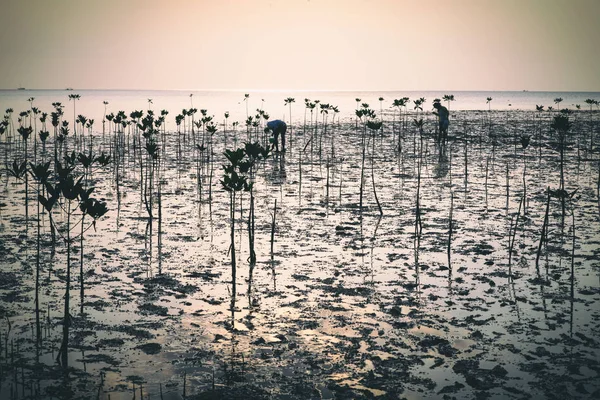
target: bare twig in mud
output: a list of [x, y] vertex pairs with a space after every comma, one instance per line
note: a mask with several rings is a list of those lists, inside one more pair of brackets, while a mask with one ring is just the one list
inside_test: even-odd
[[544, 241], [547, 241], [548, 225], [549, 210], [550, 200], [550, 187], [547, 187], [547, 196], [546, 209], [544, 219], [540, 236], [540, 240], [536, 256], [536, 269], [539, 269], [539, 261]]
[[330, 169], [331, 165], [329, 157], [328, 156], [325, 162], [326, 164], [326, 181], [325, 188], [326, 192], [325, 199], [326, 208], [328, 209], [329, 205], [329, 196], [330, 176]]
[[525, 151], [529, 145], [530, 141], [530, 136], [526, 135], [522, 135], [520, 139], [523, 151], [523, 195], [524, 199], [523, 210], [523, 215], [527, 215], [527, 184], [526, 180], [527, 162]]
[[511, 223], [511, 227], [509, 230], [509, 268], [511, 267], [512, 258], [512, 254], [517, 231], [518, 224], [522, 206], [524, 201], [524, 197], [522, 197], [519, 206], [514, 226], [514, 231], [512, 227], [512, 221]]
[[[467, 195], [468, 179], [468, 140], [466, 136], [465, 136], [464, 143], [464, 181], [465, 199]], [[465, 131], [465, 135], [468, 134]]]
[[574, 261], [575, 253], [575, 243], [576, 239], [575, 228], [575, 211], [574, 207], [571, 202], [572, 210], [572, 245], [571, 258], [570, 281], [570, 321], [569, 328], [571, 339], [573, 335], [573, 326], [574, 308], [575, 294], [574, 290], [575, 284], [575, 265]]
[[421, 211], [420, 202], [420, 197], [421, 175], [421, 160], [418, 161], [417, 184], [416, 200], [415, 217], [415, 236], [419, 241], [422, 231]]
[[453, 226], [452, 228], [453, 220], [453, 212], [454, 194], [452, 190], [450, 193], [450, 200], [451, 200], [450, 204], [449, 221], [448, 238], [447, 253], [448, 259], [448, 263], [450, 266], [451, 252], [451, 246], [452, 240]]
[[509, 202], [510, 190], [510, 181], [509, 166], [507, 162], [506, 167], [506, 209], [508, 213]]
[[485, 178], [484, 186], [485, 190], [485, 199], [486, 211], [488, 208], [488, 186], [489, 166], [489, 155], [486, 159]]
[[274, 241], [276, 217], [277, 205], [277, 199], [275, 199], [273, 213], [272, 215], [271, 232], [270, 247], [271, 257], [272, 261], [274, 257]]

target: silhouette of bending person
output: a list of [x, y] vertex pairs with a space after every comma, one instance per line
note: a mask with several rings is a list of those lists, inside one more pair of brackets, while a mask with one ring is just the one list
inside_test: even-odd
[[447, 108], [443, 106], [438, 102], [434, 102], [433, 107], [438, 111], [433, 113], [439, 117], [439, 122], [440, 138], [445, 141], [447, 139], [447, 135], [449, 123], [449, 112]]
[[281, 138], [282, 151], [284, 152], [286, 151], [285, 144], [286, 143], [285, 139], [285, 135], [287, 128], [287, 126], [285, 122], [281, 120], [272, 120], [267, 123], [265, 130], [266, 133], [271, 132], [273, 133], [273, 141], [275, 149], [278, 153], [279, 149], [279, 145], [278, 140], [280, 134]]

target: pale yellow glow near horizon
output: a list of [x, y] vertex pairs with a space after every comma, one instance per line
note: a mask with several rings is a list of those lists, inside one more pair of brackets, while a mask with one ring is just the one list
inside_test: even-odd
[[600, 56], [596, 48], [600, 38], [600, 2], [592, 0], [454, 0], [422, 2], [395, 0], [224, 0], [217, 1], [64, 0], [9, 0], [0, 16], [0, 88], [23, 86], [31, 88], [151, 89], [372, 90], [569, 90], [600, 91], [600, 76], [597, 72]]

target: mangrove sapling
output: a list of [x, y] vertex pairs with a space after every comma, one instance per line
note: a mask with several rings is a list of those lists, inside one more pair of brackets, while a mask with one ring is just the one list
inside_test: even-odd
[[[253, 143], [246, 143], [244, 147], [244, 159], [239, 164], [239, 171], [243, 174], [247, 174], [252, 181], [257, 163], [258, 162], [265, 159], [269, 156], [270, 149], [267, 147], [263, 147], [257, 142]], [[248, 223], [250, 272], [252, 273], [253, 268], [256, 263], [256, 255], [254, 247], [255, 241], [255, 218], [254, 195], [254, 182], [249, 182], [243, 190], [250, 193], [250, 199]]]
[[245, 123], [246, 127], [246, 131], [247, 135], [246, 139], [249, 143], [252, 139], [251, 134], [252, 131], [251, 128], [253, 124], [253, 118], [254, 117], [250, 116], [248, 118], [247, 116]]
[[[543, 116], [540, 115], [536, 116], [536, 124], [537, 138], [539, 154], [539, 162], [541, 165], [542, 149], [542, 126], [541, 121], [540, 121], [542, 117]], [[544, 106], [542, 105], [536, 105], [536, 110], [538, 113], [536, 114], [541, 114], [544, 110]]]
[[570, 280], [570, 321], [569, 326], [570, 338], [573, 339], [573, 324], [574, 312], [575, 290], [574, 292], [575, 284], [575, 243], [576, 239], [575, 226], [575, 209], [571, 203], [572, 209], [572, 244], [571, 257]]
[[380, 121], [371, 120], [367, 122], [367, 126], [372, 132], [372, 138], [371, 136], [372, 143], [371, 166], [371, 176], [374, 195], [379, 211], [381, 217], [383, 214], [382, 208], [377, 195], [375, 180], [374, 175], [374, 167], [375, 145], [375, 135], [378, 130], [382, 128], [383, 123]]
[[394, 150], [398, 149], [398, 151], [402, 151], [401, 150], [400, 131], [398, 131], [398, 143], [396, 147], [396, 119], [397, 111], [399, 114], [399, 120], [401, 117], [401, 109], [405, 104], [402, 103], [401, 99], [395, 99], [393, 102], [392, 106], [394, 109], [393, 115], [392, 130], [392, 143], [394, 147]]
[[227, 148], [227, 122], [230, 114], [228, 113], [230, 112], [225, 112], [224, 115], [224, 128], [223, 132], [224, 144], [224, 148]]
[[[314, 152], [315, 136], [316, 135], [318, 140], [318, 112], [316, 116], [315, 114], [313, 132], [311, 133], [311, 137], [310, 141], [311, 145], [311, 172], [314, 164], [313, 161]], [[311, 109], [311, 122], [312, 124], [313, 110], [315, 108], [319, 109], [320, 104], [320, 100], [315, 100], [314, 103], [311, 103], [312, 108]]]
[[[181, 114], [183, 118], [182, 123], [183, 121], [183, 128], [184, 142], [186, 139], [187, 132], [186, 125], [186, 117], [188, 116], [188, 112], [187, 109], [182, 109], [182, 110]], [[190, 137], [188, 136], [187, 136], [188, 138]]]
[[[356, 107], [355, 111], [358, 111], [360, 107], [359, 107], [361, 100], [360, 98], [355, 98], [356, 103]], [[355, 128], [358, 129], [358, 122], [360, 118], [359, 116], [359, 118], [355, 118]], [[355, 115], [358, 117], [358, 114]]]
[[[92, 221], [83, 232], [91, 227], [95, 228], [97, 219], [103, 216], [107, 211], [106, 203], [95, 200], [89, 196], [94, 188], [84, 188], [82, 182], [83, 176], [76, 178], [74, 171], [74, 155], [65, 159], [66, 163], [64, 168], [60, 162], [56, 163], [56, 183], [46, 182], [48, 197], [39, 195], [38, 199], [50, 214], [54, 206], [58, 204], [67, 217], [64, 225], [55, 227], [67, 245], [67, 256], [64, 311], [63, 320], [63, 335], [57, 359], [66, 370], [68, 366], [68, 344], [70, 321], [71, 254], [72, 242], [78, 238], [73, 236], [71, 230], [78, 224], [84, 224], [84, 216], [90, 216]], [[73, 220], [77, 217], [76, 212], [80, 208], [79, 220], [72, 224]], [[52, 224], [56, 222], [51, 218]]]
[[572, 126], [568, 116], [562, 113], [561, 113], [553, 117], [553, 122], [551, 126], [554, 131], [558, 134], [559, 143], [558, 144], [560, 155], [560, 177], [559, 192], [561, 193], [562, 205], [562, 219], [563, 223], [562, 226], [564, 226], [565, 209], [565, 197], [566, 192], [565, 190], [564, 167], [564, 153], [566, 146], [566, 136], [571, 127]]
[[224, 154], [229, 163], [223, 166], [224, 172], [223, 179], [220, 181], [222, 186], [230, 195], [230, 238], [231, 242], [229, 250], [231, 255], [232, 287], [231, 293], [232, 297], [231, 302], [231, 310], [235, 310], [236, 292], [236, 261], [235, 238], [235, 221], [236, 193], [240, 192], [248, 187], [248, 177], [240, 173], [240, 165], [244, 156], [244, 148], [239, 148], [234, 151], [226, 149]]
[[212, 140], [214, 135], [217, 131], [217, 126], [212, 123], [206, 127], [209, 137], [210, 151], [208, 155], [209, 159], [209, 184], [208, 182], [209, 190], [208, 194], [209, 204], [209, 211], [212, 215], [212, 182], [214, 169], [214, 165], [213, 161], [214, 157], [213, 146]]
[[311, 103], [310, 99], [306, 98], [304, 100], [305, 107], [304, 112], [303, 128], [303, 132], [304, 140], [306, 140], [306, 132], [307, 126], [306, 128], [307, 116], [307, 112], [309, 108], [310, 103]]
[[490, 133], [491, 127], [491, 103], [493, 99], [492, 97], [487, 97], [486, 102], [488, 105], [488, 134]]
[[[420, 243], [420, 239], [422, 231], [421, 206], [420, 199], [421, 175], [422, 153], [422, 147], [423, 143], [421, 140], [420, 145], [419, 155], [417, 163], [417, 189], [416, 196], [415, 219], [415, 244], [417, 253]], [[417, 261], [416, 265], [418, 269], [418, 262]]]
[[452, 242], [453, 224], [453, 211], [454, 197], [454, 193], [451, 189], [450, 194], [450, 207], [449, 218], [448, 239], [447, 252], [449, 269], [450, 268], [451, 270], [451, 262], [450, 264], [451, 256], [451, 246]]
[[289, 145], [288, 149], [291, 153], [291, 151], [293, 147], [293, 133], [292, 112], [292, 103], [296, 102], [295, 101], [295, 98], [289, 97], [285, 99], [284, 104], [285, 105], [289, 105], [289, 126], [290, 130], [289, 135]]
[[3, 144], [4, 150], [5, 148], [4, 155], [5, 155], [4, 160], [4, 164], [7, 165], [8, 163], [8, 135], [7, 131], [8, 121], [4, 120], [0, 122], [0, 138], [4, 137], [5, 139]]
[[323, 118], [323, 122], [322, 124], [323, 126], [321, 134], [319, 137], [319, 148], [318, 153], [321, 158], [322, 154], [322, 142], [323, 136], [327, 134], [327, 119], [328, 113], [330, 109], [330, 105], [326, 103], [322, 103], [321, 105], [320, 103], [320, 113], [322, 114]]
[[75, 138], [77, 138], [76, 119], [76, 101], [80, 100], [81, 96], [78, 94], [69, 94], [68, 97], [69, 101], [73, 100], [73, 133]]
[[560, 97], [554, 99], [554, 102], [557, 106], [557, 110], [560, 110], [560, 103], [564, 100]]
[[244, 93], [244, 97], [243, 101], [245, 102], [246, 106], [246, 118], [250, 117], [249, 116], [248, 108], [249, 100], [249, 96], [250, 96], [247, 92], [245, 95]]
[[[142, 181], [140, 182], [143, 189], [143, 203], [148, 214], [148, 221], [147, 228], [149, 231], [149, 249], [150, 261], [152, 258], [152, 245], [154, 214], [154, 179], [156, 172], [160, 151], [160, 147], [156, 141], [159, 131], [152, 113], [148, 113], [137, 127], [142, 131], [142, 135], [145, 140], [145, 144], [144, 148], [146, 152], [146, 177], [142, 174], [140, 178]], [[140, 164], [143, 164], [142, 155], [140, 151]]]
[[106, 121], [107, 105], [109, 104], [108, 101], [103, 101], [104, 109], [103, 113], [102, 126], [102, 138], [104, 143], [104, 141], [106, 130], [106, 125], [105, 127]]
[[590, 118], [590, 124], [589, 122], [590, 130], [590, 144], [589, 151], [593, 150], [594, 139], [593, 118], [593, 114], [592, 110], [594, 105], [598, 105], [599, 104], [597, 100], [589, 98], [585, 100], [586, 104], [588, 104], [590, 108], [590, 114], [589, 112]]
[[234, 137], [234, 147], [237, 147], [238, 138], [237, 137], [237, 128], [239, 125], [239, 121], [234, 121], [232, 124], [233, 131]]
[[[364, 180], [365, 180], [364, 175], [365, 162], [366, 152], [366, 123], [367, 122], [363, 123], [363, 128], [361, 136], [362, 157], [361, 166], [360, 186], [359, 191], [359, 211], [362, 220], [363, 202]], [[363, 116], [367, 116], [367, 111], [366, 107], [361, 109], [357, 109], [355, 112], [357, 119], [362, 121]]]
[[311, 158], [312, 156], [313, 142], [314, 134], [316, 127], [312, 130], [313, 122], [313, 116], [314, 110], [317, 104], [316, 102], [310, 102], [306, 105], [310, 111], [310, 127], [311, 133], [310, 138], [306, 142], [302, 150], [304, 153], [309, 143], [311, 144]]
[[83, 147], [84, 138], [85, 126], [88, 120], [86, 117], [80, 114], [76, 119], [76, 123], [79, 123], [81, 126], [81, 130], [79, 140], [79, 142], [76, 142], [76, 145], [79, 144], [79, 148], [77, 148], [80, 152]]
[[[84, 234], [86, 210], [89, 207], [94, 207], [95, 200], [88, 197], [95, 188], [91, 188], [87, 190], [83, 190], [80, 194], [80, 208], [82, 212], [81, 221], [80, 225], [81, 229], [79, 238], [80, 242], [80, 272], [79, 276], [80, 292], [80, 314], [83, 315], [84, 297], [85, 290], [84, 273], [84, 265], [83, 261], [84, 257]], [[80, 153], [77, 160], [83, 169], [83, 187], [88, 187], [88, 181], [92, 175], [92, 168], [94, 163], [100, 164], [98, 166], [104, 167], [108, 165], [110, 161], [110, 156], [106, 156], [104, 153], [100, 156], [96, 156], [90, 151], [88, 154]]]
[[[413, 121], [415, 127], [419, 133], [420, 143], [419, 157], [422, 157], [422, 150], [423, 134], [424, 122], [423, 118], [416, 119], [416, 117]], [[413, 154], [417, 155], [416, 142], [416, 130], [413, 136]]]
[[[31, 134], [33, 130], [31, 126], [26, 127], [20, 126], [17, 130], [22, 138], [24, 145], [24, 162], [26, 166], [28, 162], [28, 139]], [[27, 174], [24, 174], [25, 180], [25, 206], [26, 228], [28, 224], [28, 203], [29, 193], [28, 182], [29, 182]]]
[[[335, 117], [339, 112], [339, 110], [337, 106], [330, 106], [330, 108], [334, 113], [332, 119], [331, 130], [330, 134], [331, 142], [331, 158], [332, 162], [336, 159], [335, 153], [335, 144], [334, 146], [336, 136], [334, 131], [335, 127]], [[339, 116], [338, 118], [338, 128], [339, 126]]]
[[527, 213], [527, 193], [526, 176], [527, 164], [525, 151], [529, 145], [531, 136], [527, 135], [522, 135], [520, 139], [521, 144], [523, 152], [523, 195], [524, 199], [523, 210], [524, 217]]
[[[8, 175], [9, 176], [13, 177], [18, 180], [22, 180], [23, 178], [27, 179], [27, 162], [25, 161], [19, 163], [17, 160], [14, 160], [11, 166], [7, 165], [6, 168]], [[27, 216], [27, 194], [24, 199], [25, 205], [25, 212]], [[27, 217], [26, 220], [27, 223]], [[27, 231], [27, 225], [26, 228]]]
[[451, 101], [455, 101], [455, 96], [452, 94], [444, 94], [442, 98], [443, 100], [447, 102], [447, 107], [449, 111], [450, 109], [450, 103]]
[[[187, 114], [190, 118], [190, 123], [192, 139], [192, 144], [195, 145], [197, 140], [196, 135], [194, 130], [194, 126], [198, 126], [195, 124], [194, 117], [195, 114], [198, 110], [195, 108], [189, 108], [191, 109], [187, 110]], [[201, 113], [202, 111], [204, 118], [206, 115], [206, 110], [201, 110]]]
[[383, 97], [379, 97], [378, 99], [380, 104], [380, 119], [382, 123], [381, 132], [382, 137], [384, 134], [384, 128], [383, 124], [384, 120], [383, 111], [383, 103], [384, 99]]

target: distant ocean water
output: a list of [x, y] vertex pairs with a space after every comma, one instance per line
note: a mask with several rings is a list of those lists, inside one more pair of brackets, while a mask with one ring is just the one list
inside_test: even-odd
[[[356, 106], [355, 99], [360, 98], [362, 103], [367, 103], [378, 113], [381, 105], [384, 110], [391, 110], [393, 100], [405, 97], [410, 97], [409, 111], [413, 108], [412, 101], [422, 97], [426, 99], [424, 110], [429, 112], [434, 98], [442, 98], [444, 94], [453, 94], [456, 100], [450, 103], [450, 110], [488, 110], [486, 99], [492, 96], [491, 109], [496, 110], [535, 110], [536, 104], [555, 107], [554, 98], [563, 98], [559, 108], [574, 108], [577, 103], [584, 109], [590, 109], [584, 101], [589, 98], [600, 101], [600, 92], [547, 92], [525, 91], [347, 91], [269, 91], [261, 92], [225, 91], [127, 90], [0, 90], [0, 111], [4, 112], [9, 107], [14, 109], [13, 120], [19, 112], [28, 110], [30, 106], [28, 99], [34, 97], [33, 105], [43, 112], [53, 112], [52, 102], [61, 102], [64, 106], [66, 120], [73, 121], [73, 101], [69, 101], [68, 94], [80, 94], [80, 100], [76, 101], [75, 112], [95, 120], [95, 130], [100, 129], [105, 107], [103, 101], [110, 103], [106, 106], [107, 113], [123, 110], [128, 114], [135, 110], [146, 110], [151, 109], [158, 113], [163, 109], [169, 111], [167, 119], [168, 129], [175, 129], [175, 115], [188, 108], [206, 109], [209, 115], [214, 115], [216, 122], [223, 123], [225, 111], [231, 113], [228, 122], [239, 121], [242, 126], [246, 117], [246, 108], [251, 116], [256, 114], [256, 108], [262, 108], [273, 119], [277, 118], [289, 121], [289, 106], [284, 105], [285, 99], [291, 96], [295, 101], [292, 105], [292, 120], [301, 121], [304, 117], [304, 99], [317, 100], [339, 107], [341, 118], [353, 117]], [[379, 97], [385, 98], [380, 106]], [[246, 92], [250, 96], [244, 101]]]

